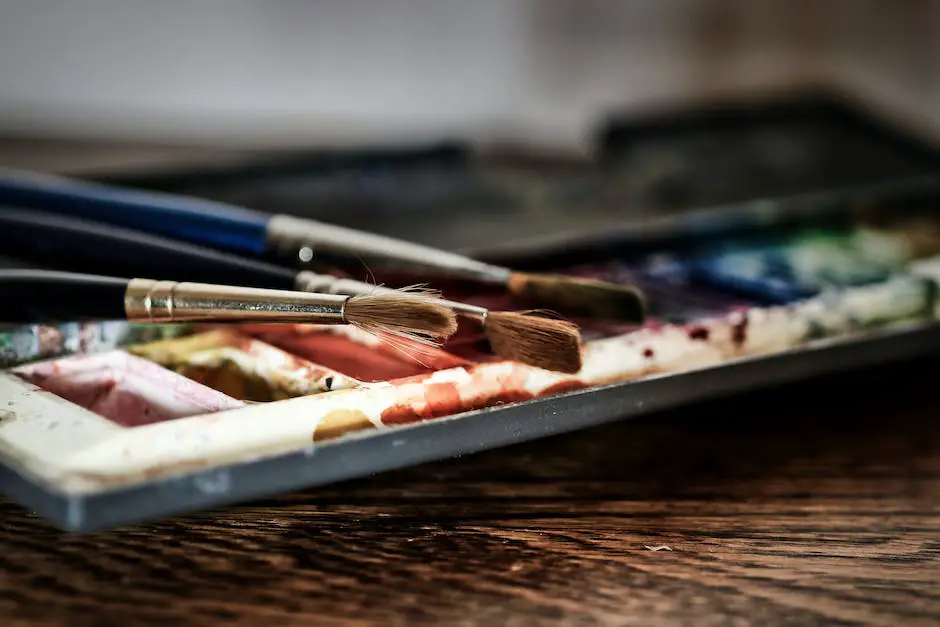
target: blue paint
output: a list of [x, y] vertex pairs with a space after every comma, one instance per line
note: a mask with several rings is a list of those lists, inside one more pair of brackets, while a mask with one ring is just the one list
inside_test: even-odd
[[851, 232], [807, 230], [790, 236], [764, 237], [759, 240], [728, 242], [710, 246], [686, 262], [692, 280], [737, 293], [746, 294], [765, 304], [784, 304], [812, 297], [827, 290], [867, 285], [887, 280], [898, 269], [890, 263], [866, 250], [864, 243]]

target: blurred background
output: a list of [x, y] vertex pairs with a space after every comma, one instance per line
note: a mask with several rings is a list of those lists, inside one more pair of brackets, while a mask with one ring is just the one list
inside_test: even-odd
[[940, 3], [932, 0], [407, 0], [363, 1], [229, 0], [171, 1], [53, 0], [0, 3], [0, 165], [73, 173], [235, 201], [270, 210], [306, 214], [458, 248], [511, 243], [535, 237], [601, 229], [610, 224], [699, 206], [909, 174], [933, 166], [931, 152], [940, 141]]

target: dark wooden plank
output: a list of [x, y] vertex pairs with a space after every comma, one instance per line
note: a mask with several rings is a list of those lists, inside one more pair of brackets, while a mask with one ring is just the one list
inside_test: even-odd
[[55, 531], [14, 504], [0, 502], [0, 609], [6, 625], [33, 620], [64, 624], [175, 624], [380, 625], [929, 625], [940, 624], [940, 417], [934, 400], [939, 361], [928, 361], [735, 398], [453, 461], [391, 473], [369, 480], [273, 498], [245, 506], [97, 535], [71, 536]]

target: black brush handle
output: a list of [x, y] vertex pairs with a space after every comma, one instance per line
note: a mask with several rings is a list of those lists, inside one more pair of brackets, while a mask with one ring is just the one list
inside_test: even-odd
[[129, 280], [122, 278], [41, 270], [0, 270], [0, 323], [52, 323], [69, 321], [112, 320], [125, 319], [124, 299]]
[[65, 216], [0, 206], [0, 251], [45, 267], [85, 273], [124, 277], [159, 276], [170, 280], [239, 285], [272, 289], [293, 289], [296, 273], [289, 269], [200, 246], [138, 231]]

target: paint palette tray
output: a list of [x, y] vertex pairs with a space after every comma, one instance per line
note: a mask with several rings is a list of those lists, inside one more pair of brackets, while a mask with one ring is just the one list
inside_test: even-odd
[[[78, 326], [5, 328], [0, 332], [6, 368], [0, 373], [0, 486], [5, 493], [69, 530], [94, 530], [223, 505], [547, 436], [746, 389], [940, 349], [940, 213], [940, 178], [927, 177], [867, 188], [725, 206], [638, 231], [629, 228], [574, 244], [533, 246], [504, 257], [518, 266], [642, 285], [649, 299], [650, 319], [641, 327], [584, 324], [584, 368], [576, 375], [559, 374], [494, 358], [478, 334], [464, 329], [438, 351], [426, 352], [419, 363], [360, 331], [300, 325], [197, 326], [141, 329], [117, 322]], [[468, 291], [447, 294], [471, 302], [499, 306], [501, 295]]]

